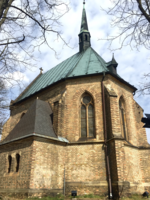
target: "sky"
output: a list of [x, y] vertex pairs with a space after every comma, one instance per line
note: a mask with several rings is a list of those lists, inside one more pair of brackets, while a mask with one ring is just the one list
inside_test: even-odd
[[[136, 49], [132, 49], [128, 46], [122, 48], [114, 51], [109, 49], [109, 44], [107, 40], [105, 40], [108, 36], [113, 35], [118, 32], [118, 27], [111, 27], [111, 17], [106, 14], [101, 8], [102, 7], [106, 9], [111, 5], [111, 0], [95, 0], [91, 1], [87, 0], [86, 3], [86, 11], [88, 23], [89, 30], [91, 35], [91, 45], [94, 49], [106, 62], [110, 61], [112, 57], [113, 52], [118, 63], [117, 71], [120, 76], [125, 80], [139, 89], [139, 85], [146, 80], [142, 76], [150, 71], [150, 56], [148, 51], [143, 47], [141, 47], [138, 52]], [[36, 68], [28, 69], [21, 74], [23, 78], [23, 82], [26, 87], [40, 72], [39, 68], [42, 67], [44, 73], [64, 60], [71, 56], [75, 54], [79, 51], [78, 40], [78, 36], [80, 29], [83, 4], [83, 0], [70, 0], [70, 11], [61, 18], [61, 25], [62, 37], [70, 44], [66, 47], [61, 40], [57, 40], [54, 34], [47, 35], [47, 39], [50, 45], [54, 48], [57, 53], [57, 57], [55, 54], [47, 45], [41, 45], [40, 52], [36, 51], [35, 55], [37, 58]], [[140, 106], [144, 109], [144, 113], [150, 113], [150, 96], [140, 96], [136, 94], [134, 98]], [[15, 99], [21, 91], [17, 88], [13, 88], [12, 91], [11, 99]], [[120, 45], [119, 41], [115, 41], [111, 49], [117, 49]], [[150, 129], [147, 129], [148, 142], [150, 143]], [[13, 75], [18, 79], [18, 75], [17, 73]]]

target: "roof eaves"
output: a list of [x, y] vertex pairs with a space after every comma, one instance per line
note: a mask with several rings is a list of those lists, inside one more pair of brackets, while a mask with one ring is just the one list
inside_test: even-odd
[[60, 139], [59, 137], [57, 138], [46, 136], [41, 135], [36, 133], [33, 133], [29, 134], [25, 136], [20, 137], [4, 142], [2, 142], [1, 141], [0, 146], [13, 142], [23, 139], [30, 137], [35, 136], [47, 139], [58, 141], [64, 143], [69, 143], [69, 141], [68, 140], [64, 138], [65, 139]]
[[[66, 80], [67, 79], [72, 79], [84, 77], [89, 76], [101, 75], [105, 72], [101, 72], [99, 73], [87, 74], [79, 76], [66, 77], [66, 78], [61, 79], [56, 82], [53, 83], [53, 84], [46, 86], [48, 87], [43, 88], [40, 90], [36, 92], [35, 93], [28, 96], [23, 99], [21, 99], [21, 100], [14, 103], [12, 104], [15, 105], [17, 103], [19, 103], [25, 100], [33, 95], [37, 94], [37, 93], [42, 91], [43, 90], [48, 88], [49, 87], [54, 85], [58, 83]], [[118, 75], [111, 73], [113, 72], [107, 71], [106, 70], [105, 74], [109, 74], [121, 81], [121, 82], [126, 84], [134, 89], [135, 92], [137, 89], [137, 88], [132, 85], [131, 84], [127, 82], [119, 76]]]
[[133, 88], [135, 92], [137, 89], [137, 88], [132, 85], [120, 77], [120, 76], [109, 71], [110, 72], [106, 72], [106, 74], [109, 74], [118, 79], [123, 83], [124, 83]]

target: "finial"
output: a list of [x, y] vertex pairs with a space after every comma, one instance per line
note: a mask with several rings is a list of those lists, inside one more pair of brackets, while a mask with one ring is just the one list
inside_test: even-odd
[[112, 58], [114, 58], [114, 54], [113, 52]]
[[39, 68], [40, 70], [41, 75], [42, 74], [43, 68], [41, 68], [43, 67]]
[[85, 4], [85, 0], [83, 0], [83, 4]]

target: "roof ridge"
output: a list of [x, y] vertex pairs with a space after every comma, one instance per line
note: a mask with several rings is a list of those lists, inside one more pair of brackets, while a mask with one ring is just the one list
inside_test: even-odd
[[76, 67], [79, 62], [80, 61], [84, 54], [87, 50], [88, 49], [90, 48], [87, 48], [86, 51], [85, 51], [81, 53], [81, 57], [80, 58], [76, 64], [73, 68], [73, 69], [70, 70], [70, 72], [68, 72], [67, 77], [69, 76]]
[[99, 58], [100, 56], [101, 58], [104, 62], [106, 65], [106, 61], [96, 52], [93, 48], [91, 49], [95, 52], [96, 56], [97, 57], [99, 61], [102, 65], [104, 69], [104, 70], [109, 71], [107, 67], [106, 69], [106, 66], [103, 66], [103, 64]]
[[91, 47], [90, 50], [90, 54], [88, 63], [87, 70], [86, 74], [88, 74], [89, 65], [91, 56]]

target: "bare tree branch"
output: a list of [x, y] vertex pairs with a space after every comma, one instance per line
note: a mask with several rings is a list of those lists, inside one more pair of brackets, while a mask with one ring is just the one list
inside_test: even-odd
[[23, 34], [23, 39], [13, 42], [1, 43], [0, 42], [0, 46], [5, 45], [5, 46], [11, 44], [20, 43], [24, 41], [25, 40], [25, 36]]
[[[113, 16], [112, 23], [112, 25], [118, 27], [119, 29], [119, 33], [113, 36], [109, 36], [106, 40], [110, 41], [109, 42], [109, 48], [112, 50], [113, 43], [114, 41], [119, 39], [120, 43], [120, 45], [117, 49], [121, 49], [124, 45], [125, 46], [129, 45], [132, 49], [135, 48], [139, 51], [139, 47], [143, 46], [147, 49], [150, 50], [150, 1], [148, 0], [114, 0], [112, 3], [112, 7], [107, 9], [107, 10], [103, 9], [107, 14]], [[144, 76], [143, 81], [144, 79], [144, 83], [140, 83], [138, 94], [150, 94], [150, 81], [145, 79], [146, 77], [150, 79], [150, 75], [148, 72], [148, 74]]]

